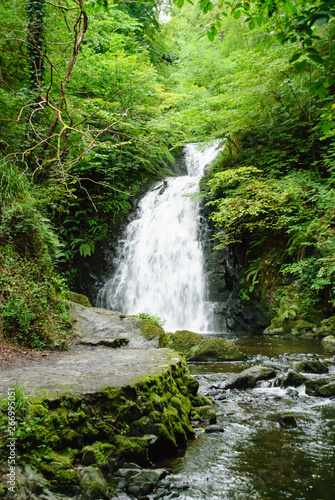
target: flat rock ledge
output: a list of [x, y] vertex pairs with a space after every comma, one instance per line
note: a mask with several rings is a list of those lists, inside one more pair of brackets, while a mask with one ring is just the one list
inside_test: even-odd
[[[6, 400], [9, 388], [16, 386], [18, 396], [22, 387], [29, 404], [25, 404], [20, 395], [17, 404], [20, 440], [16, 441], [16, 452], [19, 459], [16, 464], [16, 493], [12, 497], [8, 489], [9, 470], [7, 440], [11, 438], [5, 431], [0, 442], [0, 498], [51, 500], [73, 498], [84, 500], [113, 498], [115, 491], [115, 474], [125, 461], [137, 464], [141, 467], [150, 467], [155, 457], [174, 452], [185, 446], [194, 433], [190, 420], [193, 407], [204, 408], [212, 403], [206, 398], [197, 394], [199, 384], [189, 373], [185, 360], [172, 350], [161, 346], [164, 332], [150, 321], [126, 316], [120, 313], [74, 304], [70, 312], [76, 319], [75, 340], [70, 351], [47, 352], [40, 360], [29, 360], [22, 365], [0, 366], [0, 399]], [[136, 495], [146, 493], [138, 485], [128, 481], [128, 491]], [[4, 404], [0, 410], [0, 426], [4, 429], [8, 424]], [[148, 491], [157, 483], [150, 481], [146, 487]]]

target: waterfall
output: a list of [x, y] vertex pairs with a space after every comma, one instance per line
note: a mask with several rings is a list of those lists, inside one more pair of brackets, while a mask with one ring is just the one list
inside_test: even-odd
[[195, 144], [188, 144], [184, 150], [186, 167], [188, 175], [177, 177], [170, 177], [165, 180], [162, 188], [152, 188], [139, 203], [135, 219], [129, 223], [119, 244], [114, 265], [115, 270], [113, 276], [105, 284], [98, 296], [99, 306], [112, 310], [117, 310], [127, 314], [146, 312], [160, 317], [166, 321], [165, 329], [170, 332], [179, 329], [188, 329], [199, 332], [205, 332], [211, 330], [211, 307], [206, 301], [207, 290], [203, 267], [203, 256], [202, 245], [199, 239], [200, 225], [199, 202], [194, 200], [191, 195], [199, 192], [199, 183], [205, 168], [218, 155], [219, 147], [216, 143], [202, 150]]

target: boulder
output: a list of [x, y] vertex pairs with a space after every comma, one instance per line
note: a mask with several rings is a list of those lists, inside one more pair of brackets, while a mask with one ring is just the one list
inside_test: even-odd
[[291, 428], [296, 428], [297, 426], [297, 422], [295, 416], [292, 414], [287, 414], [283, 415], [278, 418], [278, 422], [281, 427], [286, 429]]
[[318, 360], [310, 361], [312, 360], [306, 360], [304, 361], [297, 361], [293, 362], [293, 366], [295, 371], [304, 373], [308, 373], [321, 374], [328, 373], [329, 369], [328, 368], [325, 364]]
[[255, 387], [257, 383], [262, 380], [267, 380], [272, 378], [276, 376], [276, 373], [274, 369], [270, 367], [260, 366], [254, 366], [247, 369], [238, 374], [232, 376], [227, 379], [221, 386], [221, 388], [226, 389], [245, 389]]
[[85, 467], [80, 466], [77, 470], [79, 475], [79, 482], [81, 490], [83, 494], [83, 500], [104, 499], [110, 498], [110, 494], [109, 490], [108, 485], [103, 475], [99, 469], [91, 466]]
[[129, 493], [137, 497], [140, 497], [148, 494], [153, 491], [157, 484], [159, 480], [166, 476], [166, 469], [152, 469], [154, 470], [147, 469], [143, 469], [129, 479], [127, 487]]
[[207, 406], [202, 406], [194, 408], [191, 411], [191, 417], [193, 420], [208, 421], [212, 424], [216, 424], [216, 412], [212, 405], [205, 405]]
[[322, 343], [323, 347], [328, 351], [334, 352], [335, 350], [335, 336], [333, 335], [329, 335], [325, 337], [324, 337], [321, 343]]
[[326, 397], [330, 397], [335, 395], [335, 379], [333, 376], [331, 379], [327, 378], [313, 379], [315, 380], [308, 380], [306, 383], [306, 394], [313, 396]]
[[215, 433], [220, 432], [220, 433], [224, 432], [224, 429], [219, 425], [210, 425], [206, 427], [205, 430], [206, 433]]
[[295, 371], [290, 371], [287, 375], [282, 381], [281, 383], [281, 387], [297, 387], [305, 383], [308, 379], [303, 375], [302, 374]]
[[192, 332], [190, 331], [184, 330], [182, 331], [176, 331], [175, 334], [170, 334], [170, 347], [185, 355], [186, 359], [193, 361], [224, 361], [243, 360], [247, 358], [233, 343], [222, 338], [208, 338], [203, 335]]
[[92, 306], [87, 296], [86, 296], [82, 294], [70, 291], [68, 291], [67, 294], [67, 299], [72, 302], [79, 304], [86, 307], [92, 307]]
[[71, 302], [70, 307], [70, 313], [75, 321], [74, 330], [76, 336], [80, 338], [80, 342], [87, 345], [102, 345], [112, 347], [120, 347], [129, 343], [129, 347], [141, 348], [160, 347], [166, 347], [167, 339], [164, 330], [160, 327], [151, 319], [143, 319], [136, 317], [126, 315], [116, 311], [109, 311], [104, 309], [92, 307], [86, 307], [77, 303]]

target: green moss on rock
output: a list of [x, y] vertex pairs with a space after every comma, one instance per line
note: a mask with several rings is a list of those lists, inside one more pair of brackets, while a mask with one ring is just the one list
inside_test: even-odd
[[210, 360], [219, 361], [242, 360], [247, 359], [245, 355], [239, 351], [237, 347], [233, 343], [221, 338], [207, 338], [200, 334], [185, 330], [180, 331], [176, 331], [175, 334], [170, 336], [170, 344], [173, 349], [185, 355], [187, 360], [194, 361], [206, 361]]
[[167, 347], [168, 343], [166, 335], [163, 329], [159, 326], [152, 320], [148, 319], [139, 319], [136, 324], [136, 325], [141, 331], [143, 335], [147, 340], [151, 340], [158, 339], [158, 347]]
[[86, 307], [92, 307], [92, 306], [87, 296], [75, 292], [69, 291], [67, 293], [67, 298], [68, 300], [79, 304]]

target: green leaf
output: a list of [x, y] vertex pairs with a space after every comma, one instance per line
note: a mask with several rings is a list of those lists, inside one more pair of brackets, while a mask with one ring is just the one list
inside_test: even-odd
[[291, 59], [289, 61], [290, 65], [291, 64], [299, 59], [302, 54], [300, 51], [299, 53], [298, 53], [291, 57]]
[[297, 71], [301, 71], [305, 69], [307, 64], [307, 60], [305, 58], [303, 61], [299, 62], [296, 66]]
[[312, 60], [312, 61], [316, 63], [321, 64], [323, 65], [325, 61], [324, 60], [322, 57], [316, 54], [307, 54], [307, 57]]
[[238, 10], [234, 12], [234, 18], [236, 19], [240, 18], [241, 14], [241, 12], [242, 11]]
[[181, 8], [184, 4], [184, 0], [177, 0], [177, 3], [176, 4], [178, 8]]
[[251, 30], [255, 28], [255, 23], [252, 19], [249, 23], [249, 26], [250, 30]]
[[211, 42], [214, 41], [215, 35], [211, 32], [207, 32], [207, 36], [210, 42], [211, 40]]

